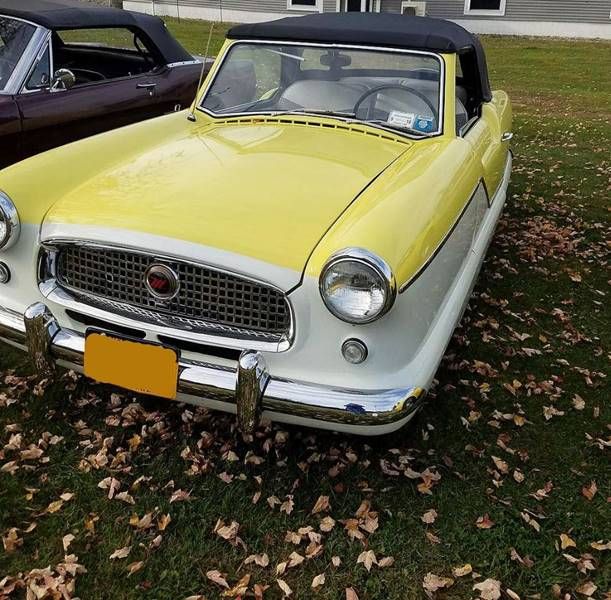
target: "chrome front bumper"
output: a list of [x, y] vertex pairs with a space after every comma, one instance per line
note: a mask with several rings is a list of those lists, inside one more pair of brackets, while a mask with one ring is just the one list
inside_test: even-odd
[[[261, 414], [266, 413], [273, 419], [298, 422], [304, 420], [330, 425], [358, 427], [360, 433], [367, 434], [367, 427], [379, 428], [405, 422], [418, 410], [425, 394], [421, 388], [403, 388], [365, 391], [327, 386], [273, 377], [268, 371], [263, 355], [257, 351], [245, 350], [241, 355], [236, 368], [181, 359], [179, 366], [178, 394], [181, 401], [208, 399], [224, 411], [237, 413], [239, 425], [246, 432], [251, 431], [257, 426]], [[43, 303], [36, 303], [28, 308], [23, 315], [0, 307], [0, 338], [27, 350], [37, 371], [42, 375], [53, 374], [57, 362], [81, 372], [84, 364], [85, 338], [82, 333], [61, 328], [50, 310]]]

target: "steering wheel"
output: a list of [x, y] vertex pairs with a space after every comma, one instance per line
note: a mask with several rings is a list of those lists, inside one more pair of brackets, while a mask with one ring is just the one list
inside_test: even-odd
[[102, 81], [106, 79], [106, 76], [101, 73], [97, 71], [86, 69], [76, 68], [70, 70], [80, 79], [84, 79], [87, 83], [91, 82]]
[[[436, 118], [438, 117], [437, 110], [429, 99], [421, 92], [413, 88], [399, 84], [384, 84], [370, 89], [363, 93], [354, 106], [353, 113], [358, 114], [359, 110], [365, 101], [371, 96], [376, 96], [381, 92], [387, 90], [400, 90], [412, 94], [422, 101], [431, 111], [432, 115]], [[375, 101], [367, 108], [367, 119], [371, 119], [375, 118], [373, 114], [375, 106]]]

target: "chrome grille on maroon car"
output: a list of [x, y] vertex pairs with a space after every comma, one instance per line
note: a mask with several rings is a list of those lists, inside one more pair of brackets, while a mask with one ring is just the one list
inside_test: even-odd
[[[288, 335], [291, 327], [291, 314], [287, 299], [283, 293], [272, 287], [205, 266], [159, 256], [120, 249], [82, 245], [65, 244], [56, 246], [56, 275], [58, 283], [85, 303], [138, 320], [191, 331], [238, 338], [252, 337], [267, 341], [276, 341]], [[149, 292], [145, 283], [145, 274], [150, 265], [166, 265], [179, 277], [179, 288], [175, 297], [169, 300], [160, 301]]]

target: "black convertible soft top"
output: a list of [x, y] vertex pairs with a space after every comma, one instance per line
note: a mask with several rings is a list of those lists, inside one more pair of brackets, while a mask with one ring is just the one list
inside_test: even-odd
[[0, 0], [0, 15], [10, 16], [26, 20], [51, 30], [80, 29], [122, 27], [139, 30], [151, 40], [167, 63], [179, 62], [193, 60], [192, 56], [173, 38], [166, 28], [164, 22], [157, 17], [110, 7], [97, 6], [81, 2], [77, 0]]
[[423, 50], [435, 52], [454, 53], [475, 52], [482, 96], [486, 102], [492, 99], [485, 55], [478, 38], [456, 23], [440, 19], [410, 16], [387, 13], [371, 13], [349, 12], [346, 13], [324, 13], [299, 17], [289, 17], [269, 22], [239, 25], [232, 28], [227, 35], [229, 39], [241, 39], [331, 43]]

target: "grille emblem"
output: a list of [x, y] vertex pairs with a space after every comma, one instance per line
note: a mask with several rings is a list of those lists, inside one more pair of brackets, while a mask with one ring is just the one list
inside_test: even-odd
[[165, 265], [157, 264], [153, 264], [146, 270], [144, 279], [147, 290], [154, 298], [167, 301], [175, 298], [179, 290], [180, 284], [178, 275], [171, 269]]

